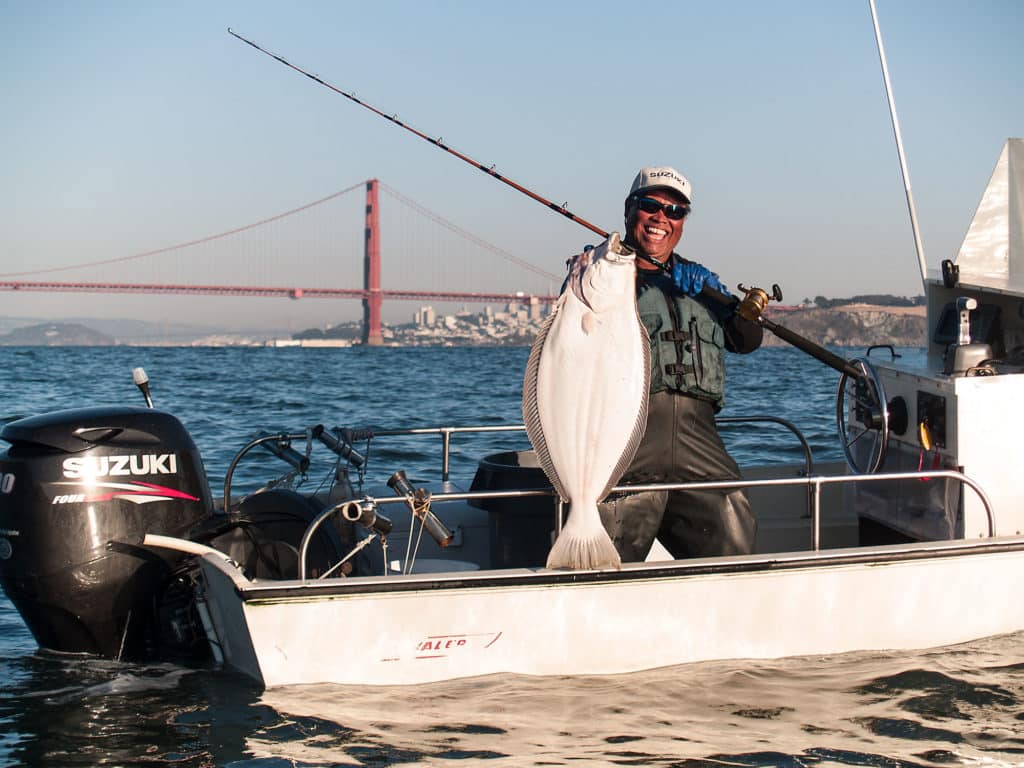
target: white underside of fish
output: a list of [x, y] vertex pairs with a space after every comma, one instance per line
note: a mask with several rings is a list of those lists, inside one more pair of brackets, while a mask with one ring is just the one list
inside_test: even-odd
[[576, 259], [588, 260], [576, 264], [568, 285], [533, 345], [524, 381], [523, 410], [527, 431], [541, 465], [557, 492], [570, 504], [568, 520], [548, 556], [547, 567], [577, 569], [618, 568], [621, 560], [602, 524], [597, 506], [627, 469], [642, 438], [646, 421], [650, 350], [648, 336], [637, 315], [635, 296], [635, 268], [632, 254], [617, 254], [618, 236], [613, 234], [609, 241]]

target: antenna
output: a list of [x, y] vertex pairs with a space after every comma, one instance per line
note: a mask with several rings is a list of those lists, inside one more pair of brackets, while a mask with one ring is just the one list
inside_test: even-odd
[[876, 40], [897, 148], [915, 243], [922, 283], [924, 286], [927, 278], [927, 265], [924, 255], [922, 241], [918, 225], [916, 213], [898, 119], [895, 107], [884, 49], [874, 0], [869, 0]]
[[145, 371], [142, 367], [135, 367], [132, 372], [134, 382], [143, 394], [145, 398], [148, 407], [153, 409], [153, 404], [149, 390], [149, 378]]

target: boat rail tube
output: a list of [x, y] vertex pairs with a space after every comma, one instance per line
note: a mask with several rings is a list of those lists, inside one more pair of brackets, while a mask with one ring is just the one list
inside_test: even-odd
[[[960, 472], [951, 470], [926, 471], [876, 474], [869, 475], [811, 476], [803, 478], [748, 479], [678, 483], [664, 483], [614, 486], [611, 493], [682, 490], [731, 490], [739, 488], [794, 486], [806, 486], [812, 498], [812, 534], [811, 551], [821, 550], [821, 492], [824, 485], [913, 480], [949, 479], [965, 484], [979, 497], [988, 518], [988, 538], [996, 537], [996, 525], [989, 499], [980, 485]], [[307, 580], [306, 554], [309, 543], [319, 526], [333, 515], [355, 504], [363, 512], [392, 504], [406, 504], [406, 498], [377, 498], [366, 496], [361, 499], [338, 504], [326, 509], [312, 521], [303, 538], [299, 553], [299, 580]], [[535, 497], [557, 497], [553, 489], [530, 490], [447, 492], [433, 494], [430, 499], [435, 502], [466, 501], [478, 501], [488, 499], [517, 499]]]
[[[445, 426], [399, 429], [365, 430], [369, 437], [432, 435], [438, 435], [442, 437], [441, 457], [442, 461], [441, 474], [442, 481], [449, 481], [450, 474], [451, 439], [453, 435], [475, 433], [525, 432], [525, 425], [513, 425], [463, 426]], [[812, 470], [813, 462], [811, 449], [805, 436], [792, 422], [779, 417], [763, 415], [752, 416], [720, 417], [715, 420], [718, 427], [763, 423], [775, 424], [784, 428], [791, 432], [800, 444], [805, 458], [806, 470], [809, 475]]]

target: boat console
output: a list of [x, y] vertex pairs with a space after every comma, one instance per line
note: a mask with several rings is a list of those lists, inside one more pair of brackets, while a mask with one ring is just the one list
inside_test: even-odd
[[[995, 532], [1003, 536], [1024, 532], [1024, 507], [1016, 472], [1020, 464], [1019, 424], [1024, 398], [1024, 241], [1022, 237], [1022, 205], [1024, 201], [1024, 139], [1007, 141], [955, 261], [944, 261], [941, 273], [930, 276], [926, 284], [928, 328], [927, 363], [918, 370], [891, 362], [870, 364], [884, 393], [888, 414], [888, 443], [879, 472], [901, 472], [936, 469], [957, 469], [980, 484], [992, 503]], [[923, 483], [912, 481], [901, 482], [896, 489], [864, 484], [853, 490], [857, 513], [917, 540], [988, 537], [989, 518], [975, 494], [962, 494], [957, 483]], [[879, 494], [894, 506], [879, 520]], [[853, 450], [862, 457], [872, 449], [870, 440]]]

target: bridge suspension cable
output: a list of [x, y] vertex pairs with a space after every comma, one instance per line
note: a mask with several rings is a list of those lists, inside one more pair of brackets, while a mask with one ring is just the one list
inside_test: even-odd
[[401, 203], [439, 225], [480, 247], [512, 263], [521, 268], [532, 272], [558, 284], [564, 279], [564, 275], [558, 275], [547, 271], [488, 242], [430, 210], [399, 192], [392, 187], [382, 182], [378, 182], [381, 189]]
[[200, 238], [160, 248], [126, 256], [84, 262], [63, 266], [8, 273], [0, 273], [0, 277], [16, 277], [54, 273], [136, 260], [199, 245], [241, 233], [285, 218], [328, 202], [364, 186], [365, 182], [361, 182], [334, 193], [296, 208], [260, 220], [252, 223]]
[[[4, 273], [0, 273], [0, 278], [32, 277], [136, 261], [217, 241], [282, 220], [324, 204], [363, 187], [366, 182], [360, 182], [308, 203], [257, 221], [220, 232], [162, 247], [124, 256], [78, 262], [67, 265]], [[556, 285], [562, 281], [563, 277], [543, 269], [487, 241], [410, 198], [389, 185], [379, 182], [379, 186], [392, 198], [409, 210], [440, 226], [473, 245], [502, 259], [519, 268], [533, 273]], [[32, 286], [31, 290], [61, 290], [56, 283], [39, 283]], [[80, 290], [87, 284], [78, 279], [73, 290]], [[142, 285], [137, 279], [132, 291], [139, 291]], [[226, 286], [228, 293], [234, 293], [233, 287]], [[175, 285], [172, 289], [181, 289], [183, 285]], [[26, 283], [23, 288], [28, 290], [30, 285]]]

